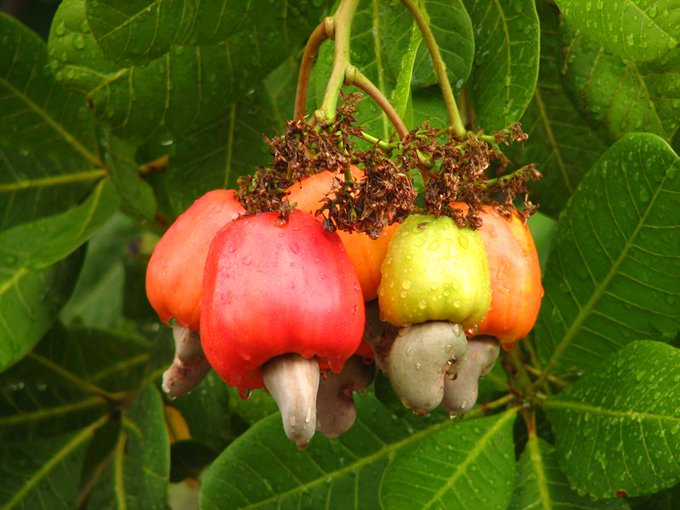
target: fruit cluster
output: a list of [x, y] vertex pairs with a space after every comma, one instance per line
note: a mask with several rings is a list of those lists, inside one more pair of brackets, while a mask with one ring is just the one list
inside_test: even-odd
[[[350, 428], [356, 416], [351, 392], [370, 386], [376, 366], [387, 374], [394, 390], [406, 406], [421, 415], [440, 405], [453, 415], [467, 412], [476, 402], [478, 378], [491, 371], [499, 352], [499, 344], [507, 348], [528, 334], [536, 318], [542, 294], [538, 261], [532, 237], [521, 216], [512, 210], [485, 206], [475, 213], [480, 228], [462, 227], [450, 217], [414, 214], [386, 228], [377, 239], [361, 232], [328, 231], [327, 222], [317, 214], [341, 188], [344, 173], [324, 171], [297, 180], [284, 194], [290, 210], [283, 216], [276, 212], [247, 212], [232, 190], [217, 190], [207, 193], [182, 214], [159, 241], [148, 265], [146, 284], [148, 297], [161, 320], [172, 325], [176, 344], [175, 360], [163, 377], [163, 390], [173, 397], [189, 392], [212, 367], [226, 382], [244, 393], [264, 386], [278, 404], [287, 436], [303, 448], [316, 431], [333, 438]], [[351, 178], [359, 183], [366, 177], [361, 169], [351, 166]], [[467, 215], [467, 204], [450, 203], [450, 209]]]

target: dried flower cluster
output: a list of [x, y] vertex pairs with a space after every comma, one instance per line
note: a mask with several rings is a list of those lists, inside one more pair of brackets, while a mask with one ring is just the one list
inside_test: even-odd
[[[253, 175], [240, 178], [237, 196], [248, 212], [278, 211], [283, 221], [294, 207], [287, 200], [287, 188], [308, 176], [327, 170], [337, 173], [334, 184], [317, 214], [324, 216], [326, 228], [366, 233], [375, 239], [388, 224], [401, 221], [416, 209], [416, 194], [410, 172], [417, 169], [423, 174], [425, 186], [424, 200], [426, 212], [435, 216], [449, 215], [460, 226], [480, 227], [479, 212], [484, 204], [494, 204], [502, 214], [510, 215], [517, 197], [523, 196], [523, 209], [519, 212], [525, 219], [537, 209], [527, 198], [527, 182], [541, 178], [533, 164], [508, 173], [511, 162], [503, 153], [500, 146], [524, 141], [527, 137], [517, 123], [490, 136], [468, 132], [462, 138], [449, 133], [444, 140], [441, 132], [427, 124], [409, 134], [389, 152], [374, 147], [365, 151], [355, 151], [354, 139], [362, 137], [362, 128], [355, 125], [355, 113], [360, 94], [343, 95], [335, 121], [322, 125], [311, 119], [289, 121], [283, 134], [267, 140], [272, 152], [272, 163], [267, 167], [260, 167]], [[364, 171], [364, 178], [358, 181], [352, 178], [350, 165], [359, 165]], [[469, 206], [464, 210], [455, 208], [454, 202], [464, 202]]]

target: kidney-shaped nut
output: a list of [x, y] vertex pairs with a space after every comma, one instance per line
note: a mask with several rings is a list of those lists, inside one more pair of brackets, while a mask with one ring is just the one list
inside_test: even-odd
[[182, 395], [192, 390], [203, 379], [210, 369], [210, 365], [204, 355], [201, 345], [199, 336], [197, 332], [186, 327], [176, 324], [173, 328], [173, 336], [175, 344], [175, 355], [172, 365], [163, 373], [162, 387], [165, 393], [174, 398]]
[[316, 429], [325, 436], [331, 438], [337, 437], [350, 428], [356, 419], [356, 410], [352, 392], [366, 388], [371, 384], [375, 373], [375, 365], [367, 362], [358, 356], [353, 356], [345, 364], [342, 371], [338, 373], [330, 372], [320, 380], [317, 398], [316, 410], [317, 416]]
[[461, 325], [441, 321], [436, 321], [402, 328], [394, 342], [388, 356], [388, 376], [395, 392], [405, 406], [417, 414], [426, 414], [439, 405], [443, 397], [446, 374], [451, 371], [454, 364], [465, 356], [467, 345], [467, 340]]
[[467, 356], [461, 363], [454, 378], [447, 378], [444, 384], [444, 396], [440, 404], [452, 415], [458, 415], [466, 413], [475, 405], [478, 395], [478, 386], [479, 378], [486, 375], [492, 370], [499, 355], [499, 343], [494, 337], [481, 336], [473, 339], [468, 343]]
[[285, 432], [288, 438], [295, 442], [299, 448], [305, 448], [314, 434], [316, 427], [316, 403], [320, 377], [319, 365], [316, 359], [307, 359], [295, 354], [289, 354], [276, 357], [262, 366], [262, 375], [265, 386], [276, 402], [280, 411]]

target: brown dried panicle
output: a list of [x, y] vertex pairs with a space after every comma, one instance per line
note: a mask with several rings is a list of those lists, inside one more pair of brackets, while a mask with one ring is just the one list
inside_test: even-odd
[[378, 238], [385, 227], [395, 222], [400, 222], [414, 210], [415, 206], [416, 193], [408, 173], [408, 161], [403, 159], [400, 166], [379, 150], [369, 150], [356, 155], [356, 161], [364, 166], [364, 178], [358, 182], [349, 176], [339, 183], [333, 197], [327, 196], [320, 211], [324, 217], [329, 228], [349, 231], [364, 232], [372, 238]]
[[[425, 171], [425, 201], [427, 212], [437, 217], [445, 215], [454, 219], [459, 226], [481, 227], [479, 212], [484, 204], [495, 204], [508, 215], [514, 207], [514, 199], [524, 193], [524, 209], [520, 214], [527, 218], [537, 208], [527, 200], [526, 182], [541, 177], [533, 165], [505, 175], [512, 162], [503, 153], [499, 145], [525, 141], [527, 137], [519, 124], [515, 123], [491, 136], [482, 135], [470, 132], [461, 137], [451, 134], [444, 143], [439, 143], [440, 133], [427, 125], [410, 134], [405, 141], [405, 149], [411, 160], [422, 160], [422, 154], [429, 158], [430, 168]], [[454, 202], [464, 202], [469, 206], [466, 210], [454, 208]], [[497, 177], [487, 177], [492, 170]]]
[[239, 178], [236, 196], [249, 213], [277, 211], [283, 219], [293, 210], [286, 200], [288, 187], [310, 175], [329, 169], [340, 171], [347, 171], [353, 161], [354, 150], [351, 137], [361, 135], [361, 128], [354, 126], [354, 114], [359, 96], [354, 94], [343, 97], [343, 101], [337, 111], [336, 121], [326, 124], [317, 124], [313, 118], [288, 121], [283, 133], [264, 141], [271, 147], [272, 161], [267, 167], [259, 167], [253, 174]]

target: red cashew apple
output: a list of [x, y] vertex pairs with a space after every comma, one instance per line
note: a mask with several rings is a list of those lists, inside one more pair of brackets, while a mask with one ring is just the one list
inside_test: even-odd
[[244, 209], [234, 196], [234, 191], [221, 189], [208, 192], [196, 201], [176, 219], [156, 245], [148, 264], [146, 275], [146, 291], [148, 300], [163, 322], [173, 322], [173, 335], [175, 342], [175, 359], [163, 377], [163, 390], [174, 397], [184, 394], [200, 382], [210, 368], [203, 354], [198, 336], [200, 320], [200, 305], [204, 266], [210, 243], [217, 232], [222, 226], [242, 214]]
[[201, 319], [201, 339], [204, 352], [212, 367], [229, 384], [245, 390], [266, 387], [278, 404], [287, 435], [301, 447], [307, 444], [316, 429], [316, 401], [320, 370], [341, 371], [345, 362], [357, 349], [362, 337], [365, 315], [362, 295], [357, 276], [337, 234], [325, 231], [321, 222], [309, 214], [294, 210], [284, 222], [274, 213], [262, 213], [243, 217], [227, 224], [218, 232], [211, 244], [205, 267]]

